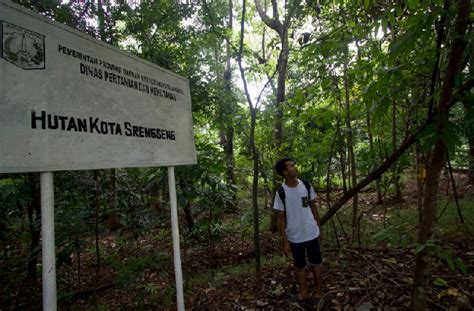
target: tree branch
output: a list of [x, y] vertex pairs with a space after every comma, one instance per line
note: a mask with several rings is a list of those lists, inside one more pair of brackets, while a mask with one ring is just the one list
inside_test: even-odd
[[[398, 159], [408, 148], [410, 148], [417, 139], [419, 134], [430, 124], [434, 123], [434, 117], [429, 119], [423, 124], [410, 136], [404, 140], [401, 144], [381, 165], [376, 168], [355, 186], [347, 191], [348, 192], [336, 202], [321, 218], [320, 224], [323, 225], [350, 199], [371, 182], [381, 177]], [[470, 90], [474, 85], [474, 79], [470, 79], [460, 87], [457, 90], [449, 102], [448, 109], [452, 107], [462, 95], [465, 92]]]
[[281, 36], [283, 33], [283, 27], [282, 23], [278, 20], [278, 13], [276, 1], [272, 1], [272, 4], [274, 13], [274, 17], [270, 18], [262, 7], [260, 0], [254, 0], [256, 7], [257, 10], [263, 22], [269, 27], [274, 30]]

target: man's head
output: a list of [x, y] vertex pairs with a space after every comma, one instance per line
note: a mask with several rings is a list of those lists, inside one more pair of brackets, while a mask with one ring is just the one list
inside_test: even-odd
[[295, 161], [293, 159], [286, 157], [276, 162], [275, 167], [276, 172], [280, 175], [285, 178], [290, 177], [297, 177], [298, 173], [298, 171], [295, 165]]

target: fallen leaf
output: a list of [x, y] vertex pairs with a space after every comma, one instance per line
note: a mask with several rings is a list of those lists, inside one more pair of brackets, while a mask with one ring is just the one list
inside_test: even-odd
[[393, 265], [397, 264], [397, 260], [396, 259], [392, 257], [393, 258], [383, 259], [382, 260], [382, 261], [389, 264], [393, 264]]
[[439, 293], [438, 295], [438, 299], [440, 299], [445, 296], [449, 296], [458, 297], [462, 296], [462, 295], [457, 288], [451, 288], [444, 290]]
[[364, 302], [364, 303], [360, 305], [360, 306], [356, 308], [356, 311], [367, 311], [371, 310], [375, 308], [373, 304], [370, 302]]
[[436, 278], [433, 282], [434, 285], [440, 287], [447, 287], [448, 285], [448, 284], [444, 279], [440, 278]]
[[263, 308], [269, 305], [270, 304], [266, 301], [262, 300], [257, 300], [257, 304], [256, 302], [258, 308]]

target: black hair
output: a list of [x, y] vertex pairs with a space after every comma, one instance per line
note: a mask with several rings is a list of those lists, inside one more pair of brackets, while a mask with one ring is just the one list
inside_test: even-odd
[[289, 161], [294, 161], [292, 158], [286, 157], [277, 161], [274, 167], [275, 167], [276, 172], [283, 177], [284, 177], [283, 171], [286, 169], [286, 162]]

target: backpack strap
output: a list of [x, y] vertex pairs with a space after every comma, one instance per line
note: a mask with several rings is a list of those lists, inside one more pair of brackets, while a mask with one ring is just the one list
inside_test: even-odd
[[285, 191], [283, 187], [284, 186], [280, 186], [277, 191], [280, 198], [283, 204], [284, 209], [285, 223], [285, 230], [287, 226], [286, 203], [286, 196]]
[[311, 186], [309, 181], [307, 180], [302, 180], [302, 181], [304, 184], [307, 190], [308, 194], [308, 203], [310, 200], [310, 192]]
[[[277, 191], [282, 202], [283, 204], [285, 214], [286, 212], [286, 200], [285, 202], [286, 196], [285, 191], [283, 187], [281, 185]], [[308, 193], [308, 202], [310, 199], [310, 193], [311, 185], [309, 181], [307, 180], [302, 180], [302, 181], [306, 188]]]
[[285, 191], [283, 187], [284, 186], [280, 186], [278, 190], [277, 191], [280, 198], [283, 204], [284, 210], [285, 214], [286, 212], [286, 201], [285, 203], [286, 196]]

